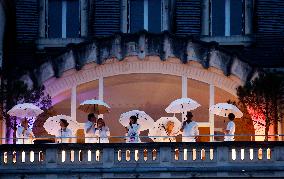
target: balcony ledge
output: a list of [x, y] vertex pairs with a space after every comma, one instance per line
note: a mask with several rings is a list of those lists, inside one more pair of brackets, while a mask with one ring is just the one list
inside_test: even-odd
[[245, 35], [247, 36], [241, 35], [235, 35], [233, 36], [203, 36], [200, 38], [202, 41], [209, 42], [213, 42], [213, 41], [217, 42], [221, 45], [237, 45], [248, 46], [253, 42], [253, 38], [251, 36]]
[[36, 41], [37, 49], [42, 50], [47, 47], [65, 47], [69, 44], [74, 43], [72, 44], [77, 44], [82, 42], [86, 40], [83, 38], [41, 38]]

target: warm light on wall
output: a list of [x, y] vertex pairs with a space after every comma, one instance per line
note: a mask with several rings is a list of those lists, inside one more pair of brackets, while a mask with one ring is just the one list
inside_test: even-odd
[[[265, 133], [265, 118], [264, 114], [260, 113], [256, 111], [252, 108], [251, 107], [247, 107], [248, 111], [248, 112], [250, 115], [253, 121], [253, 123], [255, 131], [255, 135], [264, 135]], [[265, 136], [255, 136], [255, 141], [264, 141]]]

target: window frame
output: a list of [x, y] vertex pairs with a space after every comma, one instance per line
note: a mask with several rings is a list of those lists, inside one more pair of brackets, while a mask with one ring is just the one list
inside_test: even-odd
[[[235, 36], [231, 34], [231, 0], [225, 0], [225, 4], [224, 17], [225, 17], [224, 24], [224, 35], [221, 35], [227, 37]], [[209, 36], [213, 37], [216, 35], [213, 35], [213, 24], [212, 11], [213, 13], [212, 6], [212, 0], [209, 0]], [[242, 26], [241, 30], [241, 34], [237, 34], [240, 36], [245, 35], [245, 28], [246, 30], [245, 23], [246, 19], [245, 18], [245, 1], [247, 0], [241, 0], [242, 2], [242, 17], [241, 22]]]
[[62, 17], [61, 33], [61, 37], [50, 37], [49, 34], [49, 1], [51, 0], [45, 0], [45, 37], [50, 39], [53, 38], [60, 38], [64, 39], [75, 38], [80, 38], [82, 37], [81, 32], [82, 25], [81, 18], [82, 15], [81, 10], [82, 12], [81, 3], [82, 3], [81, 0], [78, 0], [79, 8], [78, 6], [78, 10], [79, 18], [78, 16], [79, 26], [78, 33], [78, 37], [67, 37], [67, 1], [69, 0], [59, 0], [62, 4], [62, 12], [61, 19]]
[[[130, 12], [131, 14], [130, 5], [130, 1], [132, 0], [123, 0], [122, 5], [122, 6], [126, 6], [126, 18], [125, 22], [126, 24], [126, 28], [121, 27], [123, 32], [128, 33], [134, 33], [136, 32], [131, 32], [131, 23]], [[151, 0], [143, 0], [143, 5], [144, 3], [143, 10], [143, 18], [144, 16], [143, 23], [143, 29], [140, 30], [144, 30], [149, 31], [149, 21], [148, 17], [149, 11], [149, 1]], [[165, 5], [165, 0], [161, 0], [161, 8], [160, 6], [161, 13], [160, 24], [161, 22], [160, 32], [164, 31], [169, 29], [167, 24], [164, 24], [164, 18], [167, 18], [168, 21], [168, 19], [169, 18], [165, 17], [165, 13], [168, 13], [168, 11], [165, 11], [165, 6], [169, 6], [167, 5]], [[122, 19], [123, 22], [124, 19]], [[123, 18], [123, 16], [121, 17]]]

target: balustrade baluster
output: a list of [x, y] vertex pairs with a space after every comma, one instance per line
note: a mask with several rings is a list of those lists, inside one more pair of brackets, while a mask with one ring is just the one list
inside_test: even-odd
[[129, 149], [130, 153], [130, 162], [135, 162], [135, 149]]
[[9, 150], [8, 152], [7, 150], [7, 163], [5, 164], [9, 165], [13, 163], [13, 151]]
[[0, 166], [4, 164], [4, 152], [0, 151]]
[[17, 166], [19, 164], [21, 164], [21, 155], [22, 151], [16, 151], [16, 162]]
[[144, 157], [144, 148], [140, 148], [138, 151], [138, 161], [141, 162], [145, 162]]
[[202, 149], [201, 148], [197, 148], [196, 151], [196, 160], [194, 161], [198, 162], [202, 161], [201, 156], [201, 151]]
[[206, 162], [211, 161], [210, 158], [210, 148], [206, 148], [205, 151], [205, 160], [203, 161], [208, 161]]
[[88, 159], [88, 150], [82, 150], [82, 162], [86, 163], [89, 162]]
[[126, 161], [126, 149], [121, 149], [121, 161], [124, 162]]
[[79, 163], [80, 161], [80, 150], [75, 149], [74, 152], [74, 163]]
[[242, 161], [246, 162], [250, 162], [251, 161], [250, 158], [250, 148], [244, 148], [244, 160]]
[[65, 157], [64, 159], [62, 158], [63, 154], [62, 156], [63, 150], [58, 150], [58, 158], [57, 159], [59, 163], [65, 162]]
[[65, 152], [65, 162], [63, 163], [71, 163], [71, 150], [70, 149], [66, 149]]
[[268, 148], [264, 147], [262, 149], [262, 161], [267, 161], [267, 149]]
[[34, 150], [34, 159], [33, 163], [37, 164], [38, 163], [39, 163], [40, 156], [39, 155], [39, 151], [38, 150]]
[[25, 153], [25, 163], [28, 164], [32, 163], [31, 160], [31, 155], [32, 157], [31, 152], [33, 150], [27, 150]]
[[253, 148], [253, 161], [258, 161], [259, 160], [258, 157], [258, 148]]
[[152, 154], [153, 149], [149, 149], [148, 147], [147, 152], [147, 161], [145, 162], [149, 162], [147, 163], [154, 161], [153, 158], [153, 152]]

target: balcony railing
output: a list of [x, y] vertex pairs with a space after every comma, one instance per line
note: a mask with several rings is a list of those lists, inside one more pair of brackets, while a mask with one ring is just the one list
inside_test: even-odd
[[88, 176], [109, 177], [123, 177], [151, 177], [171, 177], [194, 176], [258, 176], [262, 174], [273, 176], [284, 176], [284, 142], [211, 142], [183, 143], [179, 142], [175, 143], [154, 143], [119, 143], [97, 144], [32, 144], [14, 145], [8, 144], [0, 145], [0, 175], [7, 176], [12, 175], [20, 175], [24, 174], [37, 176], [50, 175], [63, 175], [67, 177], [84, 175]]

